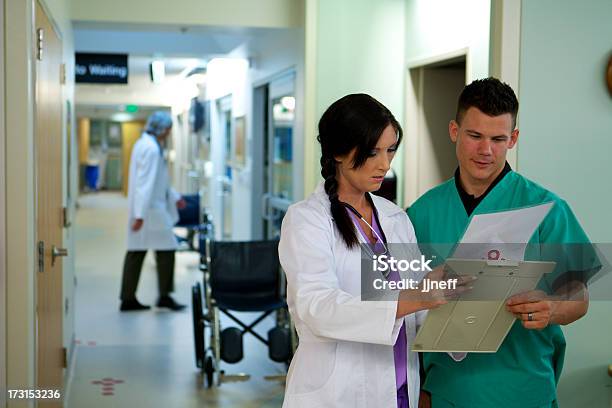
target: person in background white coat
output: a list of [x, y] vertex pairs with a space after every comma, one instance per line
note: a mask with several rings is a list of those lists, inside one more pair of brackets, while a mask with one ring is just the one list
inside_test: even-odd
[[169, 295], [173, 291], [174, 276], [175, 251], [177, 247], [177, 241], [173, 232], [173, 227], [179, 218], [177, 208], [184, 208], [186, 204], [180, 195], [171, 187], [166, 162], [163, 155], [163, 146], [172, 128], [172, 118], [167, 112], [157, 111], [150, 116], [145, 127], [145, 131], [133, 147], [130, 165], [128, 189], [129, 218], [128, 225], [128, 249], [124, 262], [121, 292], [121, 311], [150, 310], [150, 306], [141, 304], [135, 296], [143, 263], [147, 250], [155, 250], [159, 292], [159, 296], [156, 306], [176, 311], [184, 309], [184, 305], [179, 304]]
[[[370, 243], [377, 253], [394, 253], [387, 248], [389, 243], [416, 244], [414, 230], [405, 212], [392, 202], [369, 193], [379, 189], [402, 138], [401, 127], [388, 109], [369, 95], [354, 94], [343, 97], [329, 107], [320, 120], [318, 140], [321, 146], [321, 174], [325, 180], [308, 199], [290, 206], [282, 223], [279, 257], [287, 278], [287, 299], [290, 313], [299, 336], [299, 345], [289, 368], [283, 406], [287, 408], [348, 407], [352, 408], [381, 407], [417, 408], [419, 396], [419, 371], [417, 354], [409, 351], [409, 346], [416, 334], [417, 321], [421, 321], [426, 310], [447, 302], [444, 297], [417, 295], [418, 290], [395, 291], [390, 301], [365, 301], [361, 299], [361, 251], [359, 243]], [[389, 279], [400, 279], [396, 271], [390, 275]], [[442, 274], [439, 269], [429, 274]]]

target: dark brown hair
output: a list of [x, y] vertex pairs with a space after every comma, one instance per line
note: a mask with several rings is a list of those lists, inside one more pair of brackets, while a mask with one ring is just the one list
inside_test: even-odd
[[467, 110], [471, 107], [475, 107], [484, 113], [490, 116], [498, 116], [507, 113], [511, 113], [513, 124], [513, 130], [516, 125], [516, 119], [519, 107], [519, 103], [515, 94], [511, 87], [495, 78], [489, 77], [490, 78], [476, 80], [465, 87], [459, 96], [455, 121], [460, 124]]
[[319, 134], [317, 138], [321, 146], [321, 174], [325, 181], [325, 189], [330, 201], [332, 217], [347, 247], [351, 248], [358, 244], [355, 228], [350, 218], [338, 197], [337, 164], [335, 157], [348, 155], [353, 149], [357, 149], [352, 164], [354, 168], [361, 167], [368, 158], [370, 153], [375, 147], [384, 129], [390, 125], [394, 128], [398, 136], [397, 146], [401, 141], [403, 133], [401, 127], [391, 112], [383, 105], [372, 97], [366, 94], [350, 94], [333, 103], [323, 114], [318, 125]]

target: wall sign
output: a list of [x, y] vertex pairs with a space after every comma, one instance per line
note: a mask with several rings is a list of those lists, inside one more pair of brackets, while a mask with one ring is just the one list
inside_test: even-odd
[[75, 83], [93, 83], [116, 84], [128, 84], [128, 54], [104, 54], [82, 53], [75, 53]]

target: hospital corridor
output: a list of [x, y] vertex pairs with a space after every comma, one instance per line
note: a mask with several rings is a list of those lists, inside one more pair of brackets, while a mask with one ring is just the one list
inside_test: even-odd
[[[66, 407], [106, 407], [111, 396], [114, 406], [179, 406], [183, 407], [214, 406], [274, 407], [281, 404], [283, 387], [278, 381], [265, 381], [263, 376], [283, 373], [284, 367], [268, 360], [266, 347], [246, 339], [245, 349], [249, 359], [233, 367], [231, 371], [252, 373], [252, 380], [247, 383], [225, 383], [223, 392], [208, 392], [201, 376], [194, 369], [194, 360], [192, 324], [190, 313], [174, 313], [163, 310], [132, 314], [118, 314], [117, 300], [121, 278], [122, 257], [125, 245], [126, 201], [120, 194], [104, 193], [98, 195], [89, 195], [80, 200], [81, 207], [76, 221], [77, 279], [75, 332], [79, 334], [75, 341], [75, 356], [67, 386]], [[201, 278], [197, 254], [185, 250], [177, 255], [176, 298], [183, 303], [188, 303], [192, 285]], [[153, 259], [146, 259], [138, 294], [150, 304], [155, 298], [157, 290]]]
[[161, 0], [0, 0], [0, 407], [371, 408], [517, 407], [612, 408], [612, 173], [609, 156], [612, 151], [612, 2], [606, 0]]

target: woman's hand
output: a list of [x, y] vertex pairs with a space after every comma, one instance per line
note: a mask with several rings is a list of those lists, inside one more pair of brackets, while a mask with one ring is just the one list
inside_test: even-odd
[[434, 309], [457, 297], [471, 288], [470, 283], [474, 281], [477, 277], [469, 276], [458, 276], [453, 278], [449, 278], [446, 273], [445, 266], [441, 265], [427, 274], [416, 289], [401, 290], [399, 297], [396, 317], [401, 317], [411, 313], [423, 310]]

